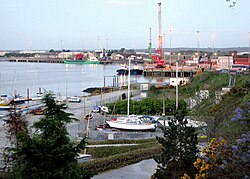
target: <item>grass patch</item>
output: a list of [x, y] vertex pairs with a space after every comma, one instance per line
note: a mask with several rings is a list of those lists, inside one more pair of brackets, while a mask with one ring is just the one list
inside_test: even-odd
[[111, 169], [118, 168], [139, 162], [143, 160], [153, 158], [161, 153], [162, 149], [162, 146], [158, 143], [156, 139], [145, 139], [143, 140], [119, 140], [97, 141], [93, 141], [89, 142], [89, 145], [108, 144], [137, 144], [139, 145], [131, 146], [108, 147], [97, 147], [89, 148], [87, 149], [87, 153], [92, 155], [94, 158], [93, 160], [83, 163], [82, 166], [84, 170], [92, 175], [95, 175], [101, 172], [103, 172]]

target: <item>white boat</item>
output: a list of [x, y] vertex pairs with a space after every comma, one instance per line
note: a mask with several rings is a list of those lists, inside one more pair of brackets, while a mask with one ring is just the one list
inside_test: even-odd
[[69, 97], [68, 100], [68, 102], [80, 103], [81, 101], [82, 100], [78, 97]]
[[114, 128], [124, 130], [144, 131], [147, 130], [155, 130], [157, 126], [156, 122], [153, 117], [147, 116], [129, 115], [129, 111], [130, 93], [130, 65], [131, 61], [129, 58], [128, 75], [128, 97], [127, 112], [127, 116], [122, 117], [118, 117], [109, 121], [106, 121], [107, 124], [112, 128]]
[[128, 73], [128, 69], [126, 65], [127, 64], [121, 64], [120, 68], [116, 70], [117, 74], [120, 75], [127, 75]]
[[112, 128], [114, 128], [124, 130], [142, 131], [151, 130], [155, 130], [157, 126], [156, 119], [152, 117], [148, 116], [128, 115], [130, 116], [119, 117], [114, 119], [113, 119], [109, 121], [106, 121], [108, 125]]
[[1, 95], [0, 96], [0, 106], [8, 106], [9, 105], [11, 101], [7, 96], [8, 95], [3, 94]]
[[82, 154], [78, 153], [78, 156], [76, 158], [79, 164], [80, 163], [93, 159], [92, 158], [92, 156], [88, 154]]

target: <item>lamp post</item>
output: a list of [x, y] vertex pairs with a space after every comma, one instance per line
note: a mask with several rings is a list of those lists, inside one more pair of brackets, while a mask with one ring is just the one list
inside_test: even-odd
[[165, 34], [163, 34], [164, 38], [164, 45], [162, 53], [163, 53], [163, 59], [165, 63], [165, 53], [164, 55], [165, 49]]
[[178, 66], [180, 53], [178, 53], [178, 58], [176, 62], [176, 112], [178, 109], [178, 87], [179, 83], [178, 80]]
[[197, 31], [197, 47], [198, 59], [200, 55], [200, 33], [199, 35], [200, 31]]
[[217, 57], [216, 58], [217, 54], [217, 53], [215, 51], [214, 56], [216, 59]]
[[172, 29], [169, 29], [170, 41], [170, 68], [171, 66], [172, 61], [171, 48], [171, 37]]
[[212, 44], [213, 52], [213, 58], [214, 60], [214, 55], [215, 51], [214, 53], [214, 47], [215, 35], [213, 33], [211, 36], [212, 40]]
[[61, 42], [61, 51], [63, 51], [63, 40], [59, 41]]
[[230, 77], [230, 55], [228, 53], [228, 77]]
[[249, 47], [248, 58], [248, 66], [250, 66], [250, 32], [248, 32], [249, 43]]
[[84, 46], [84, 40], [82, 40], [82, 41], [83, 53], [85, 51]]

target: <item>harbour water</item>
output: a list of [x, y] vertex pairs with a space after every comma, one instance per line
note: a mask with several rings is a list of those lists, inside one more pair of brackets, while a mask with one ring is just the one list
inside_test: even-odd
[[[30, 96], [35, 96], [39, 88], [44, 89], [48, 91], [52, 91], [56, 94], [60, 93], [63, 96], [80, 96], [84, 95], [82, 91], [85, 89], [92, 87], [97, 87], [110, 86], [114, 85], [114, 80], [116, 79], [119, 85], [124, 85], [127, 81], [127, 76], [116, 76], [116, 71], [120, 66], [119, 64], [113, 65], [114, 64], [100, 65], [86, 65], [64, 64], [42, 63], [29, 63], [7, 62], [0, 62], [0, 94], [7, 94], [8, 96], [12, 96], [16, 93], [21, 95], [26, 96], [28, 88], [30, 92]], [[145, 77], [142, 75], [137, 76], [131, 76], [131, 81], [140, 83], [147, 82], [155, 82], [168, 83], [170, 78], [164, 77]]]
[[[26, 97], [26, 91], [29, 87], [31, 97], [35, 95], [38, 91], [38, 88], [40, 88], [52, 91], [56, 94], [59, 93], [64, 96], [66, 95], [71, 96], [80, 96], [84, 95], [82, 90], [92, 87], [103, 87], [105, 78], [105, 85], [109, 86], [113, 85], [114, 78], [117, 78], [120, 85], [127, 83], [127, 76], [116, 76], [116, 71], [120, 66], [118, 65], [72, 65], [58, 64], [26, 63], [0, 62], [0, 94], [6, 94], [11, 97], [14, 93], [18, 93]], [[87, 121], [84, 119], [84, 115], [90, 112], [91, 107], [100, 103], [100, 96], [93, 96], [89, 97], [83, 98], [84, 102], [78, 103], [68, 103], [68, 112], [73, 113], [75, 118], [79, 119], [79, 121], [71, 123], [67, 127], [70, 137], [75, 140], [86, 132]], [[153, 133], [149, 132], [143, 133], [117, 133], [108, 135], [106, 133], [95, 131], [95, 127], [104, 122], [105, 118], [100, 114], [94, 114], [94, 119], [90, 123], [90, 129], [89, 136], [91, 139], [100, 140], [107, 139], [110, 137], [119, 139], [120, 138], [143, 138], [154, 137], [160, 133]], [[154, 78], [141, 76], [131, 76], [131, 81], [135, 81], [139, 83], [148, 82], [168, 82], [170, 79], [163, 77]], [[4, 121], [0, 119], [0, 154], [4, 147], [8, 146], [8, 140], [7, 142], [4, 127]], [[105, 100], [110, 102], [116, 100], [118, 96], [127, 91], [116, 91], [110, 94], [105, 94]], [[40, 116], [36, 116], [28, 115], [27, 118], [30, 124], [40, 118]], [[1, 115], [4, 111], [0, 111]]]
[[[116, 71], [120, 66], [119, 64], [113, 65], [71, 65], [47, 63], [28, 63], [6, 62], [0, 62], [0, 94], [6, 94], [10, 97], [14, 95], [14, 93], [21, 94], [24, 98], [28, 87], [30, 92], [30, 97], [36, 96], [39, 87], [48, 91], [53, 91], [55, 94], [59, 93], [63, 96], [81, 96], [85, 95], [82, 91], [87, 88], [94, 87], [103, 87], [105, 78], [105, 86], [112, 86], [115, 78], [118, 80], [118, 85], [124, 85], [127, 81], [127, 76], [116, 76]], [[89, 112], [92, 106], [100, 105], [100, 97], [96, 96], [82, 99], [85, 101], [78, 104], [69, 104], [69, 112], [75, 114], [76, 119], [82, 120], [84, 115]], [[131, 81], [142, 83], [151, 81], [152, 82], [167, 82], [170, 80], [165, 77], [145, 77], [141, 75], [139, 76], [131, 76]], [[86, 121], [80, 121], [80, 123], [76, 123], [69, 126], [69, 132], [72, 138], [76, 138], [78, 133], [82, 131], [84, 128]], [[105, 98], [101, 99], [106, 102], [110, 102], [115, 100], [117, 96], [121, 96], [122, 91], [118, 91], [115, 93], [109, 94], [105, 94]], [[97, 120], [93, 125], [92, 128], [99, 124]], [[6, 111], [0, 111], [0, 114], [6, 114]]]

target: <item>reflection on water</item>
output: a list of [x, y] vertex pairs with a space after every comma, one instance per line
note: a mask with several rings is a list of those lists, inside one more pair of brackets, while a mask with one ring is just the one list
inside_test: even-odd
[[[31, 90], [30, 91], [30, 96], [35, 96], [39, 88], [52, 91], [56, 94], [59, 93], [64, 96], [66, 95], [73, 96], [79, 96], [83, 95], [82, 89], [83, 90], [90, 87], [103, 87], [105, 82], [105, 86], [112, 86], [114, 83], [114, 78], [105, 78], [105, 76], [116, 76], [116, 71], [119, 67], [119, 65], [104, 65], [90, 64], [86, 65], [64, 64], [35, 63], [24, 63], [4, 62], [0, 62], [0, 93], [3, 94], [4, 93], [10, 96], [14, 94], [14, 90], [24, 96], [26, 96], [27, 89]], [[162, 77], [145, 77], [142, 75], [138, 76], [134, 75], [130, 77], [132, 83], [139, 83], [150, 82], [155, 83], [159, 82], [168, 83], [170, 78]], [[127, 85], [128, 76], [122, 75], [118, 77], [118, 83], [123, 86]]]

